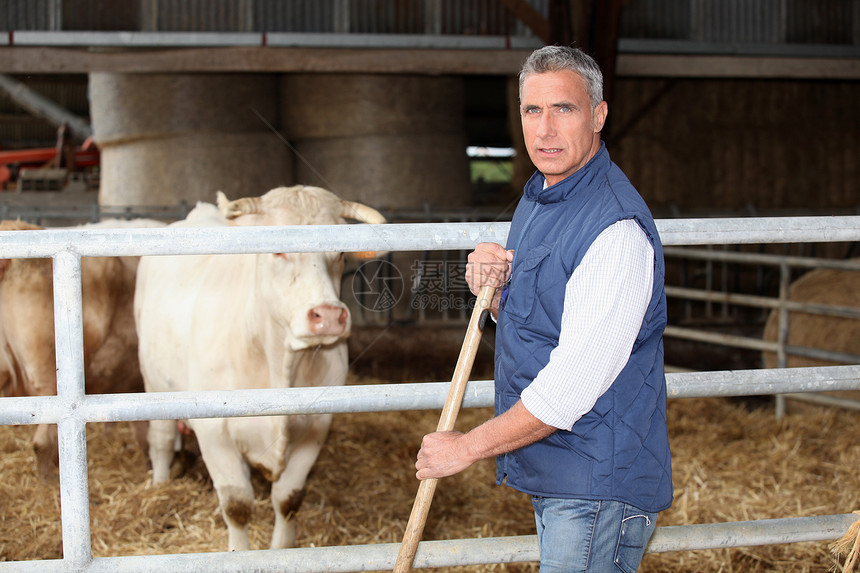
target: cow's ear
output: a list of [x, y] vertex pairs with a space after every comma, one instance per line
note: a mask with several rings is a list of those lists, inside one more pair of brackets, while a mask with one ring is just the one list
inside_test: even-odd
[[349, 259], [356, 261], [360, 263], [376, 259], [380, 259], [386, 256], [390, 251], [359, 251], [357, 252], [351, 252], [346, 254]]

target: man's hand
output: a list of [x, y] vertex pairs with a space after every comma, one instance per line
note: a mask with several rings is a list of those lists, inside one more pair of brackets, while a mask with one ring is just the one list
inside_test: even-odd
[[464, 433], [459, 432], [435, 432], [424, 436], [421, 448], [418, 453], [416, 466], [417, 472], [416, 477], [421, 480], [431, 478], [438, 478], [450, 476], [464, 470], [476, 461], [469, 454]]
[[465, 276], [471, 292], [477, 295], [483, 286], [493, 286], [496, 290], [490, 310], [494, 316], [497, 315], [501, 293], [499, 288], [506, 283], [510, 275], [514, 252], [505, 250], [502, 246], [496, 243], [486, 242], [478, 244], [473, 252], [468, 255], [468, 259]]
[[494, 417], [465, 434], [458, 432], [435, 432], [424, 436], [415, 466], [418, 471], [416, 475], [419, 479], [437, 478], [449, 476], [464, 470], [476, 461], [508, 452], [528, 445], [545, 438], [555, 432], [556, 428], [544, 423], [530, 413], [520, 399], [515, 405], [501, 415]]
[[500, 287], [508, 280], [511, 270], [511, 264], [513, 260], [513, 251], [508, 251], [496, 243], [486, 242], [478, 244], [473, 252], [468, 255], [468, 261], [466, 267], [466, 279], [472, 293], [477, 295], [482, 286]]

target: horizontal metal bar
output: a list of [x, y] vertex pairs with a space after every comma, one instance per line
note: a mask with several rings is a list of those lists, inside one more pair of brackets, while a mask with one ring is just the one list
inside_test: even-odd
[[668, 526], [657, 528], [647, 548], [648, 553], [658, 553], [674, 551], [711, 549], [832, 540], [841, 537], [860, 516], [851, 513], [834, 515], [786, 518], [677, 526]]
[[795, 393], [781, 395], [782, 397], [821, 405], [830, 406], [860, 411], [860, 401], [856, 400], [847, 399], [829, 395], [814, 393], [805, 394]]
[[215, 46], [263, 46], [263, 33], [223, 32], [142, 32], [118, 31], [14, 31], [13, 41], [15, 46], [52, 47], [192, 47]]
[[[257, 551], [248, 551], [96, 558], [82, 568], [76, 568], [60, 560], [0, 563], [0, 572], [13, 571], [24, 573], [136, 573], [144, 568], [182, 573], [200, 573], [317, 572], [342, 573], [363, 571], [392, 570], [400, 547], [398, 543]], [[661, 553], [671, 551], [711, 549], [832, 540], [841, 537], [858, 518], [856, 514], [831, 515], [692, 525], [666, 526], [656, 528], [647, 548], [647, 553]], [[425, 568], [539, 561], [539, 550], [536, 535], [433, 541], [420, 542], [414, 561], [414, 568]]]
[[532, 36], [476, 36], [405, 34], [366, 34], [271, 32], [162, 32], [72, 31], [15, 31], [13, 36], [6, 36], [6, 44], [22, 47], [202, 47], [230, 47], [253, 46], [326, 48], [484, 49], [492, 50], [533, 49], [542, 46], [541, 41]]
[[785, 348], [786, 355], [791, 356], [799, 356], [838, 363], [845, 363], [849, 364], [860, 363], [860, 355], [831, 350], [792, 345], [786, 345]]
[[410, 224], [360, 225], [312, 225], [273, 227], [190, 227], [111, 229], [51, 229], [35, 231], [0, 231], [0, 256], [8, 258], [33, 257], [50, 257], [53, 253], [64, 250], [76, 252], [83, 256], [132, 256], [157, 255], [340, 251], [346, 252], [369, 251], [401, 251], [448, 250], [472, 248], [480, 241], [505, 242], [510, 223], [416, 223]]
[[[505, 243], [511, 222], [480, 223], [414, 223], [375, 225], [314, 225], [279, 227], [251, 227], [111, 229], [50, 229], [42, 231], [0, 231], [0, 256], [9, 258], [30, 257], [48, 257], [64, 249], [86, 256], [155, 255], [264, 252], [363, 251], [412, 251], [468, 249], [483, 241]], [[860, 241], [860, 216], [816, 217], [658, 220], [656, 226], [665, 245], [725, 243]]]
[[[757, 307], [775, 309], [781, 306], [780, 300], [776, 298], [708, 290], [681, 287], [665, 286], [666, 295], [670, 297]], [[860, 308], [816, 303], [792, 301], [784, 301], [785, 308], [791, 311], [845, 318], [860, 319]]]
[[312, 47], [335, 48], [393, 48], [416, 49], [484, 49], [500, 50], [515, 49], [535, 49], [542, 45], [541, 41], [532, 36], [473, 36], [414, 34], [374, 34], [358, 33], [348, 34], [267, 32], [265, 45], [275, 47]]
[[[673, 326], [666, 326], [664, 336], [675, 338], [704, 342], [713, 344], [775, 353], [779, 351], [780, 346], [778, 342], [730, 334], [707, 332], [690, 328]], [[785, 345], [786, 355], [800, 356], [838, 363], [846, 363], [851, 364], [860, 363], [860, 355], [824, 349], [792, 345]]]
[[[71, 411], [86, 422], [124, 421], [155, 419], [179, 419], [263, 415], [286, 415], [320, 413], [343, 413], [439, 409], [444, 403], [450, 382], [429, 382], [423, 383], [218, 391], [88, 395], [72, 404], [65, 403], [55, 396], [0, 398], [0, 424], [30, 424], [55, 423]], [[670, 373], [666, 375], [668, 396], [672, 398], [759, 395], [860, 389], [860, 365], [843, 366], [708, 372]], [[494, 400], [494, 382], [490, 380], [469, 381], [463, 401], [463, 407], [490, 407]]]
[[729, 346], [754, 350], [763, 351], [777, 352], [779, 348], [778, 342], [771, 342], [756, 338], [746, 337], [738, 335], [710, 332], [703, 331], [690, 328], [673, 326], [670, 325], [665, 328], [664, 335], [666, 337], [676, 338]]
[[819, 392], [860, 389], [860, 365], [844, 366], [725, 371], [676, 373], [666, 373], [668, 398], [727, 397], [782, 394], [793, 392]]
[[860, 271], [860, 261], [854, 260], [843, 260], [809, 257], [791, 256], [761, 253], [747, 253], [717, 250], [669, 247], [663, 250], [666, 257], [672, 257], [720, 262], [731, 262], [747, 264], [769, 265], [776, 266], [787, 264], [792, 267], [811, 268], [827, 268], [831, 269]]
[[756, 243], [830, 242], [860, 240], [860, 216], [844, 216], [840, 217], [799, 217], [696, 219], [663, 219], [656, 221], [658, 232], [664, 245], [743, 244]]

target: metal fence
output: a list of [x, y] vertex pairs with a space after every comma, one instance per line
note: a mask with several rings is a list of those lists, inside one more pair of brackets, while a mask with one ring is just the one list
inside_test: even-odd
[[[236, 416], [355, 412], [441, 408], [448, 384], [438, 383], [254, 390], [198, 393], [189, 392], [124, 395], [86, 395], [84, 391], [80, 257], [269, 252], [440, 250], [470, 249], [480, 241], [505, 242], [510, 223], [471, 223], [233, 228], [77, 229], [0, 232], [0, 258], [53, 257], [55, 326], [57, 355], [57, 396], [0, 398], [0, 424], [58, 424], [63, 560], [0, 563], [0, 571], [42, 572], [169, 571], [213, 573], [223, 571], [360, 571], [392, 569], [399, 546], [390, 544], [226, 553], [92, 558], [85, 427], [92, 422]], [[665, 246], [684, 245], [853, 241], [860, 239], [860, 217], [827, 217], [659, 220], [658, 229]], [[648, 548], [653, 552], [830, 540], [841, 536], [858, 517], [848, 514], [658, 528]], [[835, 367], [668, 374], [668, 397], [734, 396], [860, 389], [860, 365]], [[533, 561], [539, 557], [535, 535], [519, 537], [422, 542], [414, 566], [428, 567]], [[472, 381], [467, 390], [463, 407], [487, 406], [493, 402], [492, 381]]]
[[[830, 269], [860, 273], [860, 261], [797, 256], [669, 247], [665, 251], [666, 258], [680, 260], [685, 266], [691, 261], [700, 261], [705, 266], [701, 274], [702, 288], [690, 288], [686, 271], [681, 286], [666, 285], [667, 298], [684, 300], [688, 305], [694, 300], [704, 303], [703, 315], [716, 321], [732, 319], [728, 316], [742, 307], [757, 309], [765, 313], [778, 312], [776, 339], [768, 340], [731, 333], [714, 332], [701, 328], [669, 325], [663, 335], [679, 339], [774, 354], [779, 368], [787, 368], [789, 357], [793, 356], [838, 364], [860, 364], [860, 355], [842, 351], [791, 344], [792, 323], [789, 312], [860, 320], [860, 308], [806, 301], [790, 300], [789, 291], [792, 280], [792, 270]], [[768, 268], [774, 270], [777, 278], [777, 297], [743, 293], [729, 288], [729, 274], [733, 272], [737, 275], [743, 272], [739, 267], [752, 268], [747, 274], [757, 274], [759, 279], [756, 289], [760, 291], [765, 289], [761, 278]], [[860, 401], [817, 394], [778, 394], [775, 399], [776, 418], [781, 418], [785, 413], [787, 397], [803, 401], [860, 410]], [[720, 273], [715, 272], [715, 265], [721, 266]], [[689, 318], [691, 314], [688, 306], [685, 315]], [[735, 268], [730, 272], [729, 265]]]

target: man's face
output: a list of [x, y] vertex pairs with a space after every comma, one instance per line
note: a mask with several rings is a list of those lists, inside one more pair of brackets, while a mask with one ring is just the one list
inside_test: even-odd
[[586, 90], [585, 83], [577, 73], [568, 70], [526, 75], [521, 92], [521, 117], [526, 148], [535, 167], [545, 175], [548, 185], [554, 185], [572, 174], [585, 165], [599, 149], [600, 143], [599, 133], [605, 122], [607, 111], [607, 102], [602, 102], [592, 111], [590, 99]]

